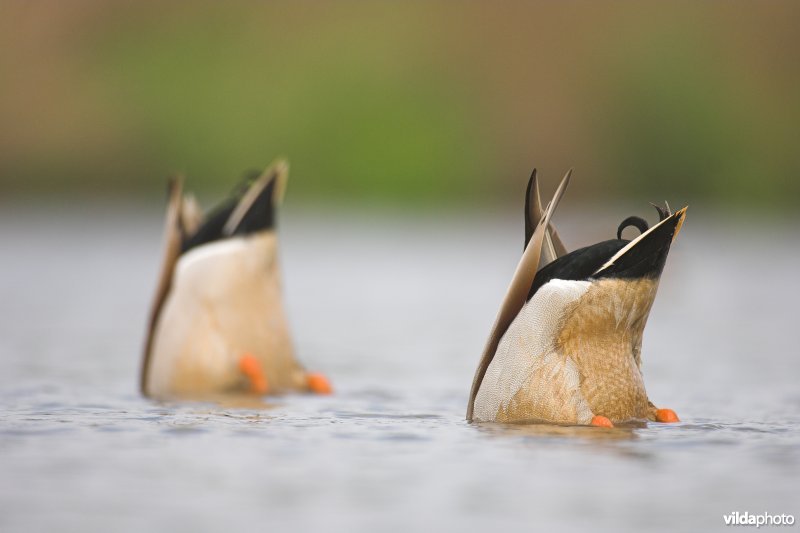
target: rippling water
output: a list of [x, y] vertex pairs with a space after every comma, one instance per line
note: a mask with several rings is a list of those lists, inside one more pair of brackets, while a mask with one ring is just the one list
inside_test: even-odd
[[[6, 206], [0, 219], [3, 264], [0, 293], [0, 531], [342, 531], [660, 531], [725, 529], [722, 515], [736, 511], [800, 514], [800, 407], [798, 317], [800, 242], [792, 224], [750, 228], [690, 214], [669, 260], [643, 344], [645, 380], [652, 399], [679, 412], [682, 424], [612, 429], [467, 424], [463, 418], [474, 366], [522, 246], [521, 226], [516, 218], [449, 214], [437, 218], [301, 213], [287, 218], [282, 229], [287, 302], [301, 360], [309, 367], [329, 374], [338, 393], [331, 397], [284, 397], [263, 406], [173, 405], [148, 402], [136, 393], [140, 346], [160, 253], [161, 214], [120, 207], [31, 211]], [[566, 211], [560, 229], [568, 243], [583, 244], [613, 235], [616, 219], [574, 221]]]

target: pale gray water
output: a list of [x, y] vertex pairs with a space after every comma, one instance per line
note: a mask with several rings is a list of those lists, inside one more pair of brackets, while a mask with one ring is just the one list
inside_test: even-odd
[[[131, 208], [48, 208], [33, 213], [6, 205], [0, 218], [3, 267], [0, 283], [0, 531], [454, 531], [699, 531], [724, 529], [722, 514], [739, 511], [800, 514], [800, 385], [798, 240], [795, 223], [752, 228], [691, 212], [669, 260], [644, 341], [645, 378], [651, 398], [681, 415], [683, 423], [624, 430], [473, 426], [462, 420], [476, 360], [521, 250], [521, 228], [517, 217], [452, 213], [439, 218], [376, 214], [357, 216], [296, 212], [285, 218], [282, 229], [288, 306], [302, 362], [331, 376], [338, 394], [331, 397], [286, 397], [269, 410], [237, 410], [205, 405], [161, 405], [139, 398], [136, 388], [142, 334], [160, 253], [161, 213], [150, 216]], [[621, 215], [600, 224], [576, 221], [567, 210], [559, 215], [563, 236], [573, 246], [611, 236]]]

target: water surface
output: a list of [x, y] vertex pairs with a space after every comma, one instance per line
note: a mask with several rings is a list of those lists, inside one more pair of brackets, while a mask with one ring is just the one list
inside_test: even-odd
[[[682, 423], [610, 430], [545, 426], [469, 425], [464, 420], [467, 395], [479, 354], [522, 247], [520, 221], [500, 214], [403, 217], [399, 214], [294, 213], [284, 220], [282, 231], [287, 303], [300, 358], [309, 368], [329, 374], [338, 393], [331, 397], [288, 397], [270, 401], [269, 407], [240, 408], [207, 404], [162, 405], [141, 398], [136, 390], [142, 334], [159, 261], [161, 215], [123, 206], [101, 208], [31, 210], [7, 206], [0, 218], [3, 265], [0, 293], [0, 531], [10, 531], [378, 531], [702, 531], [724, 529], [723, 514], [739, 511], [799, 514], [800, 434], [800, 352], [797, 348], [800, 242], [788, 223], [755, 228], [690, 214], [669, 260], [645, 336], [643, 352], [645, 379], [651, 399], [679, 413]], [[615, 218], [598, 223], [565, 213], [560, 229], [568, 244], [581, 245], [614, 235]]]

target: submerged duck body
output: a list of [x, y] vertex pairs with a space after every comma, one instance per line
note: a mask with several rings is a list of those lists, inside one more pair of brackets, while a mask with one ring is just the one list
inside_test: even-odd
[[[537, 422], [606, 425], [633, 419], [667, 421], [678, 421], [672, 410], [656, 408], [648, 398], [641, 372], [641, 349], [643, 332], [656, 294], [661, 273], [671, 244], [685, 218], [685, 208], [673, 214], [658, 208], [662, 219], [650, 229], [643, 220], [631, 216], [618, 229], [618, 239], [603, 242], [568, 253], [549, 220], [570, 178], [567, 174], [548, 209], [541, 211], [535, 172], [529, 183], [526, 205], [526, 247], [478, 367], [470, 396], [467, 419], [478, 422]], [[636, 225], [643, 233], [631, 241], [621, 239], [621, 231], [625, 225]]]
[[183, 196], [181, 181], [171, 183], [165, 235], [166, 247], [162, 271], [151, 314], [142, 366], [141, 389], [146, 396], [158, 398], [195, 398], [225, 393], [276, 394], [294, 391], [327, 392], [329, 386], [323, 376], [308, 373], [296, 359], [283, 306], [275, 217], [288, 177], [288, 165], [279, 161], [232, 198], [225, 202], [204, 219], [191, 198]]

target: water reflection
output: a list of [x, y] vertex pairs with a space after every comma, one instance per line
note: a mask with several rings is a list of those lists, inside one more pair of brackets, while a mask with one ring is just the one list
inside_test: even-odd
[[167, 399], [159, 400], [158, 403], [166, 407], [175, 407], [180, 405], [191, 404], [201, 405], [206, 404], [223, 409], [269, 410], [279, 406], [281, 404], [271, 399], [267, 399], [266, 397], [249, 394], [217, 393], [219, 394], [207, 394], [175, 397], [171, 397]]
[[588, 440], [605, 441], [625, 441], [637, 439], [636, 428], [647, 427], [644, 422], [636, 422], [609, 428], [586, 426], [560, 425], [541, 423], [513, 424], [487, 423], [478, 423], [472, 425], [486, 435], [497, 437], [553, 437]]

